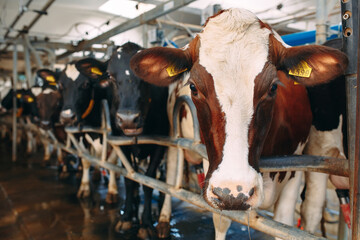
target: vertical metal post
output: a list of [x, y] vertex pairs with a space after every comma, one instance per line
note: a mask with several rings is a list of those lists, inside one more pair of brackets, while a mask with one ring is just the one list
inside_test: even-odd
[[358, 46], [358, 0], [341, 0], [341, 8], [343, 31], [343, 49], [349, 58], [349, 65], [346, 74], [346, 90], [347, 102], [348, 146], [348, 153], [350, 174], [349, 178], [350, 184], [350, 205], [352, 210], [351, 217], [351, 225], [350, 238], [353, 240], [360, 239], [359, 230], [359, 219], [360, 213], [359, 202], [359, 186], [358, 159], [355, 158], [355, 135], [357, 135], [356, 126], [356, 115], [357, 104], [356, 99], [357, 91], [356, 87], [357, 81], [357, 62], [358, 58], [356, 50]]
[[30, 56], [29, 49], [27, 45], [26, 43], [25, 45], [25, 39], [23, 44], [24, 50], [25, 65], [26, 81], [27, 89], [29, 89], [32, 84], [31, 85], [32, 77], [31, 69]]
[[147, 24], [143, 24], [142, 27], [143, 42], [143, 46], [144, 48], [148, 48], [148, 26]]
[[327, 7], [326, 8], [327, 0], [317, 0], [316, 13], [316, 44], [321, 44], [325, 42], [327, 37], [328, 26], [327, 26], [326, 22], [328, 14]]
[[13, 132], [12, 151], [12, 161], [15, 162], [17, 157], [17, 152], [16, 147], [17, 141], [16, 143], [17, 135], [17, 121], [16, 117], [17, 111], [17, 104], [16, 106], [17, 100], [16, 92], [17, 88], [17, 77], [18, 79], [17, 70], [17, 44], [16, 41], [13, 45], [13, 93], [14, 91], [13, 100]]

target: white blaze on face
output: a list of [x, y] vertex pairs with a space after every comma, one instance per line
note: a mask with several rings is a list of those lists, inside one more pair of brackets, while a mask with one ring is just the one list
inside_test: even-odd
[[42, 92], [42, 88], [40, 87], [32, 87], [31, 90], [31, 92], [35, 95], [33, 96], [37, 96]]
[[79, 74], [80, 74], [78, 70], [76, 69], [75, 64], [71, 64], [67, 65], [67, 67], [65, 73], [68, 77], [74, 81], [78, 78]]
[[210, 184], [219, 185], [220, 182], [238, 182], [243, 188], [245, 192], [251, 190], [246, 187], [261, 187], [261, 177], [248, 163], [248, 134], [249, 126], [253, 113], [254, 82], [257, 75], [261, 72], [268, 57], [268, 45], [270, 30], [266, 28], [261, 29], [258, 18], [252, 13], [246, 10], [236, 9], [229, 9], [216, 17], [210, 19], [200, 36], [199, 63], [213, 76], [215, 91], [226, 120], [225, 130], [226, 134], [222, 161], [211, 177]]
[[47, 88], [41, 93], [45, 94], [49, 94], [53, 92], [54, 92], [54, 90], [49, 88]]

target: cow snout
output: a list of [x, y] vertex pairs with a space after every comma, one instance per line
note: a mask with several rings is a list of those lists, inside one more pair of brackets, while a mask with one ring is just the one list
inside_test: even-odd
[[68, 124], [72, 122], [73, 121], [74, 121], [75, 114], [74, 113], [71, 109], [67, 109], [67, 110], [62, 111], [60, 115], [60, 122], [63, 124]]
[[211, 201], [215, 204], [217, 208], [224, 210], [247, 210], [252, 206], [247, 201], [254, 195], [255, 191], [255, 187], [253, 187], [249, 190], [245, 190], [241, 185], [233, 184], [227, 184], [226, 187], [221, 187], [211, 186], [211, 190], [210, 195]]
[[50, 121], [46, 121], [44, 120], [40, 122], [40, 127], [46, 130], [50, 129]]
[[125, 135], [138, 135], [142, 133], [142, 127], [140, 127], [140, 112], [120, 112], [122, 113], [117, 113], [116, 117], [117, 121], [117, 125], [121, 128]]
[[264, 195], [263, 192], [262, 178], [261, 174], [257, 173], [255, 170], [251, 169], [245, 173], [240, 175], [229, 177], [229, 175], [218, 175], [216, 171], [211, 176], [205, 189], [204, 196], [205, 200], [213, 207], [223, 210], [246, 210], [256, 208], [262, 204]]

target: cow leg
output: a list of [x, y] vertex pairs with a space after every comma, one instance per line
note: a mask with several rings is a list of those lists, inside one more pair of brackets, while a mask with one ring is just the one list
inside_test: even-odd
[[[157, 233], [159, 238], [168, 238], [170, 235], [170, 221], [172, 208], [171, 201], [171, 195], [166, 194], [165, 197], [164, 201], [160, 214], [158, 222], [158, 224], [156, 227]], [[166, 174], [166, 183], [172, 185], [176, 184], [175, 183], [176, 177], [174, 173], [176, 172], [176, 164], [177, 152], [177, 148], [171, 147], [169, 147], [168, 154], [167, 153]]]
[[[153, 226], [152, 220], [151, 209], [152, 197], [153, 189], [149, 187], [145, 186], [143, 186], [144, 194], [144, 210], [142, 215], [142, 219], [141, 226], [138, 233], [138, 237], [142, 239], [148, 239], [150, 235], [151, 239], [155, 234], [155, 230]], [[153, 154], [151, 154], [150, 160], [150, 164], [145, 175], [149, 177], [155, 178], [157, 169], [159, 166], [164, 155], [165, 148], [163, 147], [156, 147], [156, 148]]]
[[51, 151], [51, 147], [48, 141], [47, 141], [43, 139], [41, 139], [42, 145], [43, 143], [44, 151], [44, 156], [42, 165], [44, 166], [48, 166], [50, 163]]
[[[139, 190], [139, 184], [127, 178], [125, 178], [125, 188], [126, 194], [125, 201], [124, 212], [115, 227], [116, 232], [123, 232], [131, 229], [133, 221], [133, 220], [138, 221], [138, 209], [140, 201]], [[127, 159], [131, 160], [131, 155], [129, 151], [128, 147], [123, 147], [125, 148], [122, 148]], [[133, 167], [136, 172], [138, 170], [137, 166], [135, 162], [132, 162]]]
[[232, 221], [228, 218], [215, 213], [213, 213], [213, 222], [215, 229], [215, 240], [225, 240], [226, 238], [227, 231], [230, 226]]
[[89, 162], [82, 158], [81, 160], [82, 162], [82, 166], [83, 172], [81, 182], [77, 195], [78, 198], [86, 198], [90, 196], [90, 168], [91, 164]]
[[[277, 201], [275, 205], [274, 216], [274, 220], [288, 225], [293, 226], [294, 222], [294, 215], [296, 202], [299, 195], [299, 191], [301, 183], [303, 172], [299, 171], [297, 171], [296, 173], [295, 171], [295, 176], [289, 180], [288, 181], [283, 188]], [[292, 172], [288, 172], [286, 177], [290, 176]]]
[[[306, 173], [306, 185], [307, 187], [305, 195], [305, 199], [301, 207], [301, 214], [302, 224], [305, 230], [314, 233], [322, 217], [323, 210], [325, 203], [328, 175], [321, 173]], [[339, 118], [339, 127], [330, 131], [323, 131], [317, 130], [313, 125], [310, 130], [309, 140], [304, 151], [305, 154], [323, 156], [345, 158], [342, 139], [343, 138], [342, 131], [342, 115]]]
[[[110, 170], [108, 188], [108, 192], [106, 198], [106, 202], [110, 204], [112, 204], [118, 202], [118, 192], [116, 180], [116, 176], [115, 172]], [[111, 155], [110, 156], [108, 160], [109, 163], [116, 164], [117, 162], [117, 156], [115, 153]]]
[[312, 172], [305, 172], [305, 178], [306, 186], [305, 199], [301, 206], [301, 224], [303, 228], [311, 233], [315, 232], [321, 220], [324, 206], [325, 205], [326, 191], [327, 186], [328, 174]]
[[121, 216], [121, 220], [119, 220], [115, 227], [116, 232], [121, 232], [126, 231], [131, 229], [133, 217], [137, 220], [138, 208], [139, 199], [138, 190], [139, 184], [127, 178], [125, 178], [125, 185], [126, 195], [124, 211], [123, 215]]
[[34, 139], [33, 135], [31, 131], [26, 131], [27, 141], [26, 155], [27, 153], [28, 155], [32, 154], [33, 150], [33, 143]]

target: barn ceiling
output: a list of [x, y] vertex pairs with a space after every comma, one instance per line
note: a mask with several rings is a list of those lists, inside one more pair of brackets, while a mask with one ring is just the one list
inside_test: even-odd
[[[129, 16], [125, 17], [119, 14], [129, 13], [137, 8], [142, 9], [143, 2], [153, 7], [163, 4], [166, 0], [141, 0], [132, 5], [127, 4], [128, 0], [0, 0], [0, 72], [9, 72], [12, 68], [12, 43], [18, 38], [19, 59], [23, 58], [23, 35], [27, 36], [32, 47], [39, 52], [40, 57], [44, 58], [45, 64], [50, 61], [49, 52], [53, 52], [52, 58], [60, 55], [79, 45], [82, 40], [90, 40], [130, 20]], [[316, 15], [316, 0], [275, 0], [271, 1], [265, 0], [250, 1], [240, 0], [197, 0], [192, 3], [158, 19], [164, 22], [151, 22], [156, 25], [141, 26], [109, 38], [100, 44], [90, 46], [92, 51], [105, 55], [107, 44], [121, 44], [130, 40], [143, 45], [144, 41], [144, 34], [156, 27], [161, 28], [166, 28], [165, 34], [171, 40], [183, 39], [183, 41], [188, 41], [189, 31], [197, 32], [197, 26], [200, 26], [211, 12], [214, 4], [219, 4], [220, 8], [239, 7], [246, 8], [258, 14], [259, 17], [273, 26], [282, 34], [315, 29]], [[329, 14], [328, 25], [340, 24], [340, 1], [328, 1]], [[24, 71], [24, 63], [20, 61], [18, 71]], [[84, 51], [73, 55], [66, 55], [71, 57], [84, 55]], [[178, 28], [174, 25], [184, 24], [193, 24]], [[36, 59], [32, 56], [33, 67], [36, 67]], [[110, 10], [104, 10], [105, 5], [110, 5]], [[170, 28], [166, 23], [173, 22]]]

